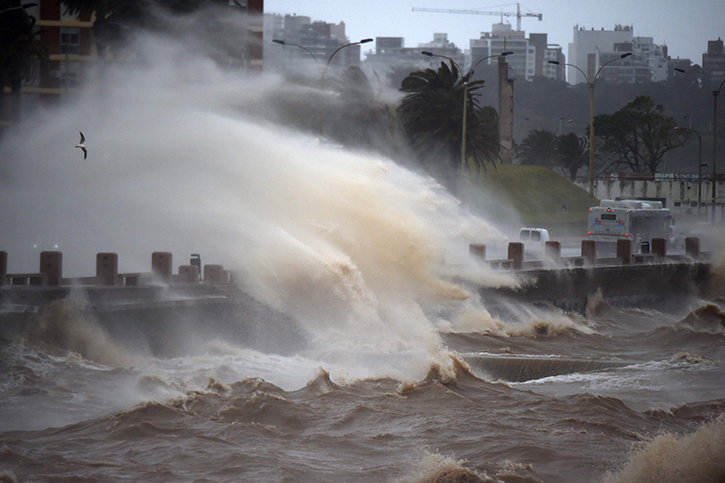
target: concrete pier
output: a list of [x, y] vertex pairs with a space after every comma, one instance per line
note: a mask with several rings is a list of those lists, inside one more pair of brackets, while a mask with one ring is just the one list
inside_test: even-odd
[[[666, 239], [653, 239], [651, 254], [632, 254], [632, 242], [628, 239], [617, 240], [616, 258], [597, 258], [596, 241], [582, 240], [580, 257], [559, 257], [558, 242], [547, 242], [545, 246], [545, 260], [526, 260], [522, 243], [509, 243], [508, 260], [490, 260], [485, 262], [493, 269], [513, 269], [520, 286], [514, 289], [478, 287], [479, 292], [488, 307], [504, 302], [548, 303], [566, 310], [583, 312], [586, 307], [588, 298], [596, 294], [610, 303], [630, 305], [682, 297], [702, 295], [708, 291], [711, 278], [710, 265], [706, 255], [699, 251], [699, 238], [687, 238], [686, 243], [686, 253], [681, 255], [667, 255]], [[472, 256], [481, 252], [485, 253], [485, 246], [470, 249]]]

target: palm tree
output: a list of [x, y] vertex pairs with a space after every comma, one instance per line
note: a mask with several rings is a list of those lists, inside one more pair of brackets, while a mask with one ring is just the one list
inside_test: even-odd
[[[453, 176], [461, 169], [485, 168], [485, 163], [492, 162], [498, 158], [499, 148], [496, 110], [492, 108], [480, 106], [476, 91], [483, 87], [484, 81], [469, 81], [467, 77], [461, 77], [457, 67], [442, 62], [438, 70], [428, 69], [411, 73], [402, 82], [400, 90], [407, 93], [397, 110], [398, 115], [410, 144], [417, 158], [430, 173], [444, 181], [451, 181]], [[468, 84], [468, 100], [466, 138], [467, 163], [461, 168], [461, 150], [463, 118], [463, 99], [466, 81]]]
[[521, 164], [535, 165], [553, 167], [556, 163], [556, 137], [552, 132], [544, 130], [532, 130], [522, 142], [519, 148], [518, 157]]
[[575, 181], [578, 170], [587, 164], [588, 160], [588, 153], [587, 138], [580, 137], [573, 133], [556, 137], [555, 147], [557, 162], [558, 166], [568, 171], [571, 181]]
[[17, 8], [13, 7], [0, 14], [2, 21], [0, 25], [0, 86], [9, 84], [11, 91], [11, 118], [15, 121], [19, 120], [21, 108], [21, 88], [24, 81], [29, 82], [33, 80], [38, 76], [41, 69], [47, 66], [49, 59], [47, 48], [40, 38], [41, 31], [36, 28], [36, 18], [30, 15], [21, 7]]

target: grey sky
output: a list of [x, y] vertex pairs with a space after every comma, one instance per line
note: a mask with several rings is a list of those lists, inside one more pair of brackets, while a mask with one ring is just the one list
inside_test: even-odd
[[[522, 29], [529, 33], [549, 33], [549, 42], [561, 45], [568, 56], [568, 43], [572, 41], [572, 32], [575, 25], [587, 28], [612, 30], [616, 24], [633, 26], [635, 35], [653, 37], [656, 44], [667, 44], [671, 57], [690, 58], [694, 63], [701, 64], [703, 54], [707, 48], [707, 41], [725, 37], [725, 0], [700, 0], [693, 2], [681, 0], [602, 0], [597, 2], [577, 0], [528, 0], [521, 4], [521, 12], [543, 13], [542, 22], [532, 17], [522, 17]], [[446, 32], [450, 40], [463, 49], [468, 48], [468, 39], [480, 37], [480, 31], [491, 31], [491, 24], [501, 22], [501, 16], [413, 12], [414, 7], [516, 12], [516, 3], [503, 4], [478, 0], [376, 0], [356, 1], [334, 0], [265, 0], [265, 12], [303, 15], [331, 23], [345, 22], [348, 36], [354, 41], [367, 37], [392, 36], [405, 37], [405, 47], [413, 47], [432, 40], [433, 33]], [[516, 28], [516, 16], [503, 18]], [[363, 53], [372, 47], [363, 46]]]

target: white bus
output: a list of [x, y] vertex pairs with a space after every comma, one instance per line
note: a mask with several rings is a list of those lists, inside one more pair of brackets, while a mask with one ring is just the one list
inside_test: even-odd
[[587, 232], [587, 238], [597, 242], [598, 251], [606, 253], [616, 253], [616, 241], [621, 238], [632, 240], [632, 253], [649, 253], [653, 238], [663, 238], [670, 242], [672, 217], [669, 209], [663, 208], [662, 203], [658, 201], [626, 200], [601, 200], [599, 207], [590, 207]]

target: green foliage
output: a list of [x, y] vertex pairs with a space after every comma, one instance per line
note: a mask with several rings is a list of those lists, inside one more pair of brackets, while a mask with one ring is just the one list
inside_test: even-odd
[[2, 22], [0, 26], [0, 86], [10, 85], [11, 95], [11, 115], [14, 120], [19, 120], [21, 109], [21, 89], [23, 81], [33, 81], [39, 74], [41, 70], [47, 68], [49, 61], [48, 49], [41, 39], [42, 31], [36, 27], [36, 18], [27, 14], [24, 8], [4, 7], [10, 9], [2, 13]]
[[2, 14], [2, 23], [0, 29], [0, 77], [10, 83], [12, 88], [18, 87], [21, 81], [33, 81], [38, 75], [41, 64], [47, 64], [49, 57], [47, 48], [40, 38], [42, 31], [36, 28], [36, 18], [27, 14], [24, 9], [20, 8], [7, 11]]
[[571, 181], [575, 181], [577, 172], [581, 167], [585, 166], [588, 160], [588, 153], [587, 138], [580, 137], [573, 133], [567, 134], [556, 137], [556, 164], [560, 167], [568, 172]]
[[518, 159], [521, 164], [552, 167], [556, 165], [556, 137], [552, 132], [544, 130], [532, 130], [520, 145], [518, 151]]
[[571, 180], [575, 180], [577, 171], [586, 164], [588, 157], [587, 140], [573, 133], [557, 136], [547, 130], [535, 130], [530, 132], [518, 148], [518, 160], [520, 164], [542, 166], [553, 168], [561, 168], [568, 174]]
[[496, 170], [489, 173], [485, 176], [479, 176], [472, 181], [478, 187], [513, 205], [521, 219], [522, 223], [528, 224], [545, 225], [572, 224], [573, 226], [584, 225], [587, 219], [589, 207], [597, 203], [586, 191], [573, 184], [547, 167], [510, 164], [499, 164]]
[[[484, 80], [470, 81], [466, 77], [461, 77], [457, 67], [441, 63], [439, 70], [428, 69], [414, 72], [403, 80], [400, 90], [407, 93], [397, 110], [398, 116], [404, 128], [409, 143], [419, 162], [434, 176], [438, 177], [446, 185], [462, 169], [484, 169], [487, 162], [493, 163], [498, 157], [499, 148], [498, 135], [498, 122], [496, 112], [492, 107], [481, 107], [476, 91], [483, 87]], [[464, 92], [467, 92], [466, 133], [466, 145], [467, 163], [461, 167], [461, 151], [463, 127], [463, 108]]]
[[686, 141], [686, 134], [674, 129], [676, 124], [673, 118], [664, 115], [664, 106], [655, 104], [650, 97], [640, 95], [612, 115], [604, 114], [595, 117], [595, 135], [601, 142], [601, 150], [609, 159], [609, 164], [604, 166], [604, 171], [611, 167], [627, 169], [633, 172], [645, 172], [654, 174], [664, 158], [666, 152], [676, 147], [682, 146]]

